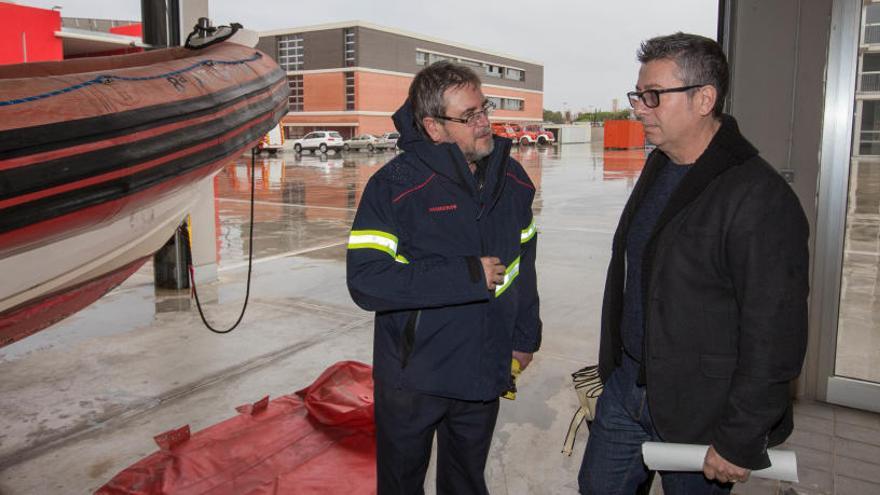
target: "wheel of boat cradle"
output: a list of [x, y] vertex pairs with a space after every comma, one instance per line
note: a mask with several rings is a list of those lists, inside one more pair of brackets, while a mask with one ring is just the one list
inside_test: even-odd
[[367, 147], [367, 148], [369, 152], [373, 152], [374, 150], [374, 145], [371, 143], [369, 143]]
[[538, 144], [541, 145], [546, 145], [547, 143], [548, 142], [546, 137], [542, 136], [541, 135], [538, 139]]
[[526, 146], [530, 144], [531, 144], [528, 138], [523, 137], [523, 138], [520, 139], [520, 144]]
[[294, 147], [294, 149], [297, 154], [301, 153], [302, 149], [302, 147], [300, 144], [296, 144]]
[[323, 143], [321, 145], [320, 143], [319, 149], [321, 153], [326, 153], [327, 151], [327, 145]]
[[344, 151], [348, 152], [350, 149], [350, 145], [346, 143], [346, 144], [343, 145], [343, 151]]

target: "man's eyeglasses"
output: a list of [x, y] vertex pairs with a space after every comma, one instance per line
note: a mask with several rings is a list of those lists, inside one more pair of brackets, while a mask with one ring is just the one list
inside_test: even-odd
[[630, 104], [634, 109], [639, 99], [647, 108], [655, 108], [659, 106], [660, 102], [660, 95], [666, 93], [682, 92], [701, 87], [707, 84], [696, 84], [698, 85], [693, 85], [664, 89], [652, 89], [639, 92], [634, 91], [626, 93]]
[[481, 110], [475, 111], [460, 118], [451, 117], [440, 115], [435, 115], [434, 118], [442, 120], [465, 124], [471, 127], [477, 127], [484, 116], [487, 120], [489, 116], [496, 108], [494, 103], [490, 101], [487, 101], [483, 103]]

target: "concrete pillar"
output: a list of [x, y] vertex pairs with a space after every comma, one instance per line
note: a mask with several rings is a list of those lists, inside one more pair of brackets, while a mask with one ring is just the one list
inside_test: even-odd
[[[720, 5], [722, 39], [731, 65], [731, 83], [729, 111], [738, 121], [742, 132], [758, 149], [763, 157], [786, 177], [799, 198], [810, 223], [812, 234], [816, 232], [818, 182], [820, 167], [825, 77], [833, 0], [781, 0], [769, 2], [758, 0], [723, 0]], [[817, 398], [819, 326], [811, 321], [806, 362], [798, 387], [798, 395], [809, 398]], [[810, 243], [812, 253], [815, 242], [815, 236]]]
[[180, 7], [180, 11], [179, 15], [180, 23], [179, 27], [180, 31], [180, 41], [182, 45], [197, 23], [200, 17], [210, 18], [209, 11], [208, 0], [179, 0]]
[[141, 4], [144, 42], [154, 47], [182, 46], [199, 17], [209, 17], [208, 0], [141, 0]]

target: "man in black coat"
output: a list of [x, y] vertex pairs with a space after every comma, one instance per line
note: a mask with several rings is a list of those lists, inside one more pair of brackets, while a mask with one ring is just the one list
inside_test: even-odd
[[646, 40], [637, 55], [641, 64], [636, 90], [627, 94], [650, 142], [656, 145], [625, 208], [615, 234], [604, 295], [599, 364], [604, 387], [579, 476], [580, 492], [594, 494], [631, 493], [650, 476], [641, 459], [641, 444], [647, 440], [710, 445], [701, 473], [661, 473], [665, 493], [728, 493], [733, 483], [746, 480], [751, 470], [769, 467], [767, 449], [784, 441], [792, 430], [790, 384], [800, 373], [807, 341], [808, 253], [808, 224], [797, 198], [785, 181], [741, 134], [733, 117], [721, 114], [730, 76], [722, 48], [712, 39], [681, 33]]

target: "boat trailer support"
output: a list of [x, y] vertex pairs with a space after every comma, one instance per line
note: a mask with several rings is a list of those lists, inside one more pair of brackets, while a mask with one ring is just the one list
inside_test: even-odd
[[192, 260], [196, 284], [206, 284], [218, 280], [216, 232], [216, 219], [213, 178], [202, 181], [198, 188], [197, 199], [189, 214], [191, 229], [178, 229], [165, 245], [154, 256], [154, 280], [157, 288], [180, 290], [189, 288], [187, 249], [187, 243], [191, 242]]

